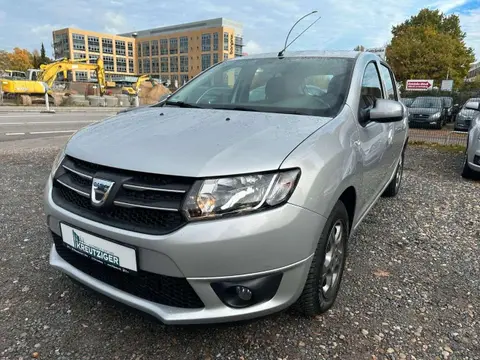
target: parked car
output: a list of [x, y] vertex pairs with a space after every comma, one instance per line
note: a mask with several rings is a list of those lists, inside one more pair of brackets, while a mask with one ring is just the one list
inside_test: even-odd
[[467, 146], [462, 174], [463, 178], [472, 178], [476, 175], [480, 175], [480, 98], [476, 101], [468, 101], [465, 106], [467, 110], [471, 110], [475, 115], [473, 118], [471, 125], [468, 131]]
[[411, 106], [411, 105], [415, 99], [416, 98], [402, 98], [401, 100], [403, 103], [407, 108]]
[[[325, 312], [334, 304], [341, 283], [349, 238], [381, 196], [396, 196], [401, 184], [408, 127], [406, 108], [399, 100], [393, 73], [387, 64], [374, 54], [366, 52], [302, 52], [287, 54], [280, 58], [275, 54], [258, 55], [228, 60], [213, 66], [178, 90], [161, 106], [119, 115], [77, 131], [56, 157], [45, 190], [45, 212], [53, 240], [49, 264], [85, 285], [105, 295], [155, 316], [166, 324], [224, 322], [252, 318], [279, 311], [294, 304], [301, 313], [312, 316]], [[325, 93], [317, 95], [298, 85], [318, 76], [331, 78]], [[250, 100], [250, 89], [260, 72], [265, 82], [265, 98]]]
[[423, 126], [433, 126], [438, 129], [440, 129], [445, 125], [446, 121], [446, 108], [444, 99], [440, 97], [426, 97], [420, 96], [415, 99], [411, 105], [409, 109], [409, 122], [410, 126], [418, 125]]
[[456, 116], [455, 120], [454, 129], [457, 131], [468, 131], [472, 122], [474, 118], [478, 115], [476, 111], [471, 109], [470, 103], [480, 102], [480, 98], [470, 98], [464, 105], [461, 109]]

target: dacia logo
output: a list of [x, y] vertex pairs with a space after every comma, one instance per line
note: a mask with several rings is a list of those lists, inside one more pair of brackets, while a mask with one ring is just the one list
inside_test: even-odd
[[115, 182], [98, 178], [94, 178], [92, 182], [91, 195], [91, 201], [93, 205], [99, 206], [103, 205], [107, 199], [110, 192], [114, 186]]

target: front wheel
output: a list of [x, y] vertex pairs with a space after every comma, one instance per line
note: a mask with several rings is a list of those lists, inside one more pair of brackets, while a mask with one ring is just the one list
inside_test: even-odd
[[474, 176], [474, 171], [469, 167], [468, 162], [468, 156], [466, 151], [464, 161], [464, 166], [461, 174], [463, 178], [468, 179], [472, 179]]
[[308, 275], [302, 294], [295, 304], [295, 308], [301, 313], [306, 316], [313, 316], [321, 314], [328, 310], [333, 306], [339, 290], [347, 255], [347, 243], [349, 236], [349, 219], [347, 211], [343, 202], [339, 200], [336, 204], [326, 223], [316, 249]]

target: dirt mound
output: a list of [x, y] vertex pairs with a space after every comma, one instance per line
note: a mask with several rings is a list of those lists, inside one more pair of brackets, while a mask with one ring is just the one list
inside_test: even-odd
[[157, 103], [163, 95], [171, 93], [170, 90], [161, 84], [157, 84], [154, 86], [149, 82], [145, 82], [140, 85], [139, 97], [141, 105], [148, 105]]

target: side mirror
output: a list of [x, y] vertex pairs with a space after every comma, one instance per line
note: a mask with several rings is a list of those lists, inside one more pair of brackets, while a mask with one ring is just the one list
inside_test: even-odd
[[480, 102], [470, 102], [465, 105], [465, 107], [466, 109], [480, 111]]
[[404, 108], [401, 103], [393, 100], [377, 99], [376, 102], [375, 107], [369, 111], [369, 120], [376, 122], [382, 123], [386, 123], [399, 121], [403, 120], [404, 116]]

